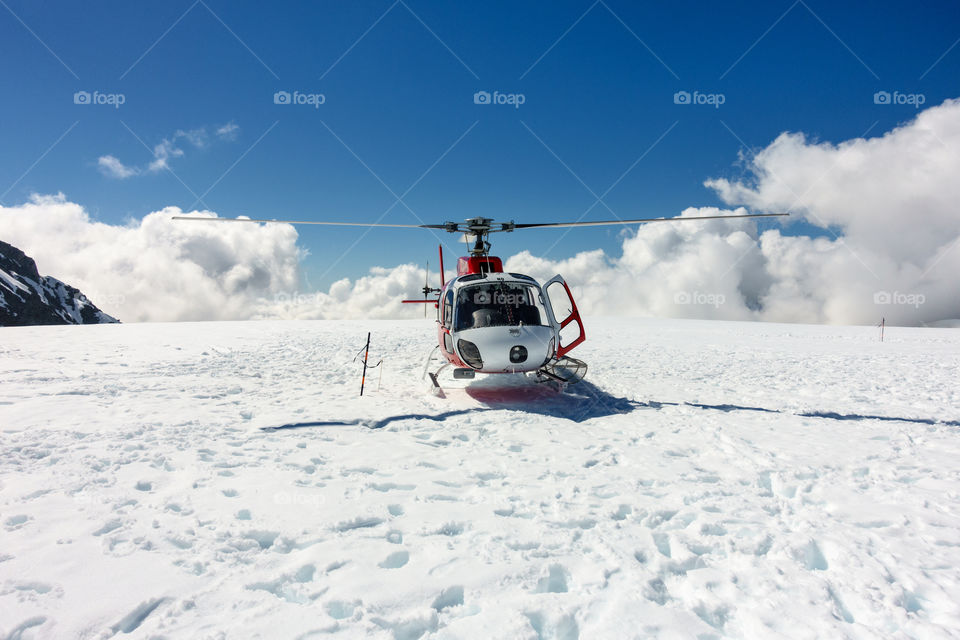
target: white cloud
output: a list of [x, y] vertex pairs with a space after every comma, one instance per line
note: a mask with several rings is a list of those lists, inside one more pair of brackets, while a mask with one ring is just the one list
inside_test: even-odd
[[[960, 101], [948, 101], [881, 137], [830, 144], [809, 142], [800, 134], [783, 134], [754, 157], [744, 178], [707, 181], [726, 202], [765, 211], [787, 210], [811, 222], [841, 230], [841, 237], [788, 236], [775, 229], [759, 234], [754, 220], [648, 224], [625, 235], [619, 256], [594, 249], [557, 262], [523, 252], [506, 260], [507, 270], [528, 273], [542, 281], [562, 272], [584, 313], [874, 325], [883, 316], [892, 324], [920, 324], [960, 317], [955, 274], [960, 273], [960, 179]], [[82, 207], [59, 196], [38, 196], [18, 207], [0, 208], [0, 236], [36, 258], [42, 271], [83, 289], [105, 311], [125, 321], [278, 318], [420, 317], [423, 308], [399, 303], [403, 297], [419, 297], [425, 271], [413, 265], [371, 269], [363, 278], [338, 280], [325, 292], [298, 295], [299, 264], [304, 254], [291, 225], [173, 222], [168, 219], [181, 211], [173, 206], [121, 227], [91, 221]], [[698, 216], [745, 212], [744, 208], [688, 208], [681, 215]]]
[[741, 204], [763, 211], [787, 210], [798, 214], [814, 225], [839, 227], [849, 243], [886, 254], [892, 261], [917, 263], [935, 254], [950, 240], [960, 235], [960, 217], [956, 206], [960, 196], [960, 100], [951, 100], [919, 113], [916, 119], [877, 138], [848, 140], [839, 144], [809, 142], [801, 133], [785, 133], [751, 159], [748, 167], [750, 174], [743, 180], [716, 179], [705, 182], [728, 204]]
[[[869, 322], [884, 314], [888, 320], [911, 324], [960, 317], [960, 301], [953, 278], [960, 270], [960, 178], [960, 100], [950, 100], [922, 112], [914, 119], [877, 138], [851, 140], [836, 144], [810, 142], [801, 134], [782, 134], [748, 163], [749, 174], [742, 180], [715, 179], [706, 182], [726, 203], [746, 205], [761, 211], [789, 210], [816, 226], [839, 228], [841, 236], [830, 240], [784, 237], [776, 232], [765, 233], [760, 245], [774, 285], [766, 299], [764, 319], [789, 319], [795, 309], [804, 309], [806, 319], [827, 322]], [[914, 304], [870, 305], [866, 299], [883, 292], [924, 298], [919, 308]]]
[[133, 167], [129, 167], [125, 165], [115, 157], [111, 155], [106, 155], [98, 158], [98, 166], [102, 173], [106, 176], [119, 179], [123, 179], [131, 177], [140, 173], [139, 169]]
[[184, 156], [183, 150], [176, 146], [174, 140], [170, 139], [165, 139], [154, 147], [153, 153], [154, 159], [147, 165], [147, 171], [152, 172], [157, 172], [169, 168], [169, 159]]
[[[175, 206], [151, 213], [127, 226], [116, 226], [92, 221], [82, 207], [59, 196], [34, 196], [29, 203], [16, 207], [0, 208], [0, 236], [35, 259], [40, 270], [79, 288], [97, 305], [124, 321], [149, 321], [231, 319], [250, 317], [258, 300], [296, 289], [300, 254], [296, 232], [290, 225], [245, 225], [170, 221], [171, 216], [182, 213]], [[193, 212], [201, 216], [213, 216], [207, 212]]]
[[[113, 155], [104, 155], [97, 160], [101, 171], [110, 177], [121, 178], [126, 178], [145, 173], [156, 173], [170, 168], [170, 161], [175, 158], [179, 158], [185, 155], [181, 142], [185, 141], [197, 149], [207, 148], [209, 141], [209, 136], [205, 127], [195, 129], [175, 131], [170, 137], [162, 139], [153, 149], [153, 159], [142, 168], [125, 165]], [[239, 128], [235, 123], [231, 122], [216, 129], [215, 133], [218, 140], [231, 141], [236, 140], [236, 132]]]
[[202, 148], [206, 146], [208, 138], [208, 136], [205, 128], [197, 128], [199, 129], [187, 130], [177, 130], [173, 137], [174, 141], [181, 138], [186, 140], [196, 148]]
[[[767, 212], [786, 211], [816, 226], [840, 230], [838, 236], [826, 232], [826, 237], [788, 236], [775, 229], [758, 236], [753, 221], [716, 221], [704, 223], [661, 223], [642, 226], [623, 242], [621, 257], [609, 257], [598, 251], [583, 253], [561, 262], [544, 261], [523, 253], [508, 261], [508, 268], [544, 278], [559, 270], [572, 284], [580, 305], [597, 313], [846, 324], [873, 324], [885, 317], [888, 323], [915, 325], [960, 318], [960, 298], [957, 294], [956, 276], [960, 265], [960, 100], [951, 100], [920, 113], [917, 118], [878, 138], [851, 140], [836, 144], [810, 142], [801, 134], [782, 134], [748, 163], [746, 176], [738, 180], [716, 179], [705, 182], [727, 203]], [[705, 208], [685, 210], [684, 216], [735, 212]]]
[[[757, 236], [753, 221], [719, 221], [700, 223], [645, 225], [624, 241], [620, 257], [607, 256], [598, 251], [583, 253], [565, 261], [545, 261], [523, 253], [507, 261], [508, 268], [544, 278], [560, 271], [572, 284], [580, 305], [597, 313], [871, 325], [884, 317], [890, 323], [915, 325], [960, 318], [960, 300], [955, 279], [960, 267], [960, 100], [951, 100], [918, 114], [917, 118], [878, 138], [849, 140], [838, 144], [809, 142], [803, 134], [782, 134], [747, 164], [747, 174], [738, 180], [716, 179], [705, 182], [727, 203], [767, 212], [786, 211], [816, 226], [840, 230], [837, 237], [786, 236], [776, 229]], [[684, 211], [684, 216], [734, 212], [704, 208]]]
[[222, 139], [232, 141], [237, 138], [237, 133], [239, 130], [239, 126], [234, 122], [232, 121], [221, 126], [216, 129], [216, 135]]

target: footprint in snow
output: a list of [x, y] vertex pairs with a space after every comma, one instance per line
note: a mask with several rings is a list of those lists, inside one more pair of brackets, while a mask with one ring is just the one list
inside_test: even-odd
[[567, 577], [568, 575], [565, 569], [559, 564], [552, 564], [548, 569], [548, 575], [539, 579], [536, 588], [536, 593], [564, 593], [568, 592]]
[[269, 549], [274, 543], [279, 536], [279, 531], [261, 530], [251, 530], [243, 533], [242, 538], [254, 542], [263, 550]]
[[824, 571], [828, 569], [829, 565], [819, 546], [815, 540], [812, 540], [797, 553], [798, 558], [802, 563], [806, 569]]
[[431, 607], [438, 612], [450, 607], [460, 606], [464, 604], [464, 588], [460, 585], [455, 585], [443, 590], [434, 601]]
[[105, 535], [110, 533], [118, 529], [122, 526], [122, 521], [119, 519], [111, 519], [104, 524], [98, 529], [91, 534], [96, 537]]
[[378, 566], [385, 569], [396, 569], [405, 566], [409, 560], [409, 552], [405, 551], [400, 551], [389, 554], [384, 560], [380, 562]]
[[355, 602], [335, 601], [337, 600], [326, 603], [325, 607], [327, 614], [332, 618], [336, 620], [345, 620], [353, 617], [355, 611], [360, 604], [360, 601]]
[[463, 533], [465, 529], [463, 523], [454, 522], [450, 522], [443, 525], [436, 533], [440, 535], [445, 535], [451, 537], [457, 536]]
[[334, 527], [334, 530], [340, 532], [345, 532], [359, 529], [376, 527], [385, 521], [381, 518], [373, 517], [365, 517], [359, 516], [351, 520], [341, 522]]
[[632, 506], [625, 504], [621, 504], [616, 512], [611, 515], [612, 520], [621, 521], [625, 520], [628, 516], [632, 514]]
[[669, 536], [665, 533], [653, 533], [652, 535], [655, 545], [658, 550], [664, 557], [669, 558], [671, 557], [671, 550]]
[[34, 599], [38, 596], [51, 595], [55, 597], [62, 597], [63, 593], [62, 588], [47, 583], [36, 581], [21, 581], [13, 584], [13, 589], [24, 597], [30, 599]]
[[541, 612], [525, 612], [524, 614], [539, 639], [576, 640], [580, 637], [580, 631], [577, 623], [574, 614], [570, 614], [564, 615], [556, 619], [549, 619]]
[[131, 633], [140, 627], [145, 620], [162, 604], [166, 601], [166, 597], [157, 599], [149, 600], [142, 603], [111, 627], [111, 631], [115, 634], [119, 632], [126, 634]]
[[29, 629], [43, 625], [47, 620], [47, 618], [43, 616], [35, 616], [25, 620], [12, 629], [6, 637], [11, 640], [18, 640], [24, 637], [30, 637], [30, 635], [26, 635]]

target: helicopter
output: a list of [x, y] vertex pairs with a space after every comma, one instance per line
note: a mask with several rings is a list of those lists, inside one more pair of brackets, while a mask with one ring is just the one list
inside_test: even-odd
[[[498, 222], [491, 218], [475, 217], [464, 221], [414, 225], [400, 224], [174, 216], [174, 220], [233, 222], [428, 229], [463, 234], [468, 243], [468, 256], [458, 257], [456, 276], [446, 281], [443, 266], [443, 246], [439, 249], [441, 286], [435, 289], [424, 283], [422, 299], [405, 299], [402, 303], [432, 305], [436, 308], [437, 344], [426, 358], [423, 377], [429, 376], [436, 390], [441, 387], [438, 377], [446, 368], [453, 367], [454, 379], [472, 379], [478, 374], [533, 374], [540, 382], [554, 382], [560, 389], [583, 380], [588, 364], [567, 354], [586, 340], [582, 319], [567, 282], [558, 274], [542, 285], [528, 275], [504, 271], [502, 259], [490, 254], [489, 234], [537, 228], [564, 228], [720, 219], [780, 217], [787, 213], [763, 213], [684, 217], [668, 217], [622, 220], [532, 223]], [[438, 359], [445, 362], [435, 371], [429, 371], [431, 363]]]

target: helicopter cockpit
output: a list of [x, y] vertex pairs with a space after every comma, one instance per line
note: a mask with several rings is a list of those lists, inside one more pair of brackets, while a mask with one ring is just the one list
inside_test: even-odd
[[531, 279], [531, 283], [499, 280], [468, 285], [460, 288], [457, 295], [455, 321], [455, 330], [460, 331], [477, 328], [511, 326], [549, 326], [541, 292]]

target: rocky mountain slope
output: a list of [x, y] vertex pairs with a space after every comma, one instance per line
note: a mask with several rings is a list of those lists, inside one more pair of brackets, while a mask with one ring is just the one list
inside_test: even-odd
[[80, 291], [50, 276], [40, 276], [35, 261], [19, 249], [0, 240], [0, 326], [10, 326], [117, 323], [117, 319], [102, 312]]

